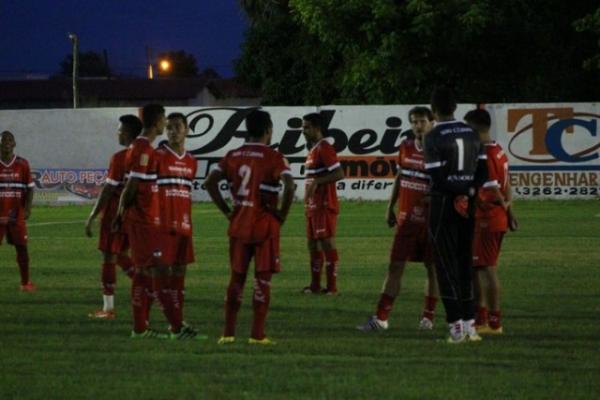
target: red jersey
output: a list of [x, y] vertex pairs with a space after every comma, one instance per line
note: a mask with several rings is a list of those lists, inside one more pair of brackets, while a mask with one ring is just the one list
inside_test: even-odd
[[407, 139], [402, 142], [399, 150], [398, 163], [400, 170], [397, 223], [399, 229], [405, 229], [413, 226], [418, 227], [425, 226], [427, 222], [428, 208], [428, 203], [424, 200], [429, 190], [430, 180], [429, 176], [425, 171], [424, 154], [420, 143], [413, 139]]
[[195, 158], [186, 152], [182, 155], [177, 154], [167, 144], [158, 148], [155, 152], [157, 167], [157, 183], [159, 190], [160, 212], [160, 217], [163, 228], [168, 232], [185, 236], [192, 236], [192, 231], [191, 207], [192, 205], [192, 190], [197, 168], [197, 162]]
[[285, 174], [291, 174], [288, 163], [281, 153], [261, 143], [247, 143], [239, 148], [228, 152], [226, 156], [221, 160], [217, 167], [224, 175], [229, 182], [234, 208], [228, 232], [229, 236], [248, 242], [260, 242], [266, 240], [271, 234], [271, 227], [273, 222], [277, 223], [271, 212], [277, 208], [280, 177]]
[[113, 187], [114, 188], [112, 196], [103, 211], [102, 221], [106, 223], [110, 224], [116, 215], [121, 194], [127, 177], [126, 170], [126, 157], [128, 149], [124, 149], [112, 155], [110, 162], [107, 176], [105, 184]]
[[[335, 150], [332, 144], [324, 137], [312, 147], [307, 156], [305, 164], [305, 189], [314, 178], [327, 174], [336, 169], [341, 167]], [[336, 182], [330, 182], [330, 183], [319, 185], [316, 190], [314, 195], [310, 197], [305, 196], [305, 207], [307, 215], [311, 215], [314, 211], [323, 210], [327, 210], [336, 214], [339, 212], [339, 205], [336, 188]]]
[[135, 178], [139, 179], [138, 189], [133, 204], [126, 210], [125, 217], [125, 222], [160, 227], [160, 221], [158, 190], [156, 183], [157, 175], [156, 157], [154, 153], [154, 149], [147, 138], [143, 136], [138, 136], [132, 143], [127, 150], [126, 161], [126, 169], [129, 174], [129, 178]]
[[34, 184], [31, 175], [29, 164], [25, 159], [15, 155], [10, 162], [6, 164], [0, 160], [0, 224], [6, 224], [24, 221], [24, 209], [27, 190], [33, 190]]
[[479, 207], [477, 207], [476, 218], [483, 221], [483, 224], [477, 224], [489, 231], [494, 232], [506, 232], [508, 228], [508, 222], [507, 213], [501, 205], [492, 203], [496, 196], [494, 191], [490, 188], [497, 187], [505, 199], [507, 198], [508, 180], [508, 158], [500, 145], [495, 142], [485, 144], [485, 148], [487, 156], [488, 180], [479, 191], [478, 195], [481, 203]]

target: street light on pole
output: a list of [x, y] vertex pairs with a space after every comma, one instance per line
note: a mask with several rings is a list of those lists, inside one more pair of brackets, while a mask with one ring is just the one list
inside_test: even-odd
[[73, 107], [74, 109], [78, 108], [78, 66], [79, 68], [78, 61], [78, 55], [79, 45], [78, 36], [74, 33], [68, 33], [68, 37], [71, 41], [73, 45], [73, 55], [72, 53], [73, 63], [72, 79], [73, 89]]

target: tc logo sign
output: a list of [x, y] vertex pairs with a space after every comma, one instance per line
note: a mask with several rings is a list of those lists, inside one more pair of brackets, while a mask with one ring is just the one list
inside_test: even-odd
[[[597, 151], [600, 147], [600, 141], [598, 137], [598, 122], [600, 115], [582, 112], [574, 112], [574, 108], [566, 107], [564, 108], [549, 108], [509, 109], [507, 115], [507, 132], [513, 133], [508, 146], [509, 152], [515, 157], [524, 161], [540, 163], [552, 163], [559, 162], [578, 163], [592, 161], [600, 157]], [[515, 132], [520, 122], [527, 117], [531, 122], [524, 127]], [[528, 136], [531, 141], [524, 141]]]

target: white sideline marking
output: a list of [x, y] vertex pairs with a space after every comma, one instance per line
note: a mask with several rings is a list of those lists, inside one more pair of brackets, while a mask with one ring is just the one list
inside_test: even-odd
[[33, 223], [28, 223], [27, 225], [28, 227], [35, 226], [47, 226], [54, 225], [73, 224], [83, 224], [87, 221], [85, 220], [79, 220], [75, 221], [63, 221], [53, 222]]

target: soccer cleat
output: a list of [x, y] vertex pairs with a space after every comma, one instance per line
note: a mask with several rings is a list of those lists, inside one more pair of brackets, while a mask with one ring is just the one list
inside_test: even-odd
[[502, 335], [503, 333], [503, 327], [501, 326], [495, 329], [491, 327], [488, 325], [484, 325], [482, 326], [478, 326], [477, 328], [477, 332], [482, 335]]
[[333, 290], [326, 288], [324, 288], [320, 290], [320, 293], [324, 295], [332, 296], [336, 296], [338, 293], [337, 289]]
[[217, 342], [218, 345], [222, 345], [233, 344], [235, 341], [235, 337], [233, 336], [221, 336]]
[[110, 310], [106, 311], [102, 310], [98, 310], [96, 311], [88, 314], [89, 319], [90, 318], [104, 320], [114, 320], [116, 317], [114, 310]]
[[482, 339], [480, 335], [478, 334], [475, 323], [475, 320], [471, 319], [473, 320], [463, 321], [463, 331], [465, 335], [467, 340], [473, 342], [481, 341]]
[[383, 321], [378, 319], [377, 316], [373, 315], [369, 319], [365, 324], [356, 326], [356, 329], [363, 332], [366, 332], [382, 330], [387, 330], [389, 326], [388, 321]]
[[446, 340], [447, 343], [452, 344], [457, 344], [465, 342], [467, 338], [467, 334], [465, 333], [463, 321], [462, 320], [458, 320], [449, 324], [449, 335]]
[[423, 317], [419, 323], [419, 330], [432, 330], [433, 328], [433, 322], [431, 319], [424, 317]]
[[208, 339], [208, 336], [200, 334], [188, 325], [183, 326], [179, 333], [175, 333], [171, 332], [169, 334], [169, 340], [193, 340], [202, 341]]
[[270, 345], [274, 345], [277, 343], [276, 342], [269, 339], [269, 338], [266, 337], [262, 339], [257, 339], [251, 338], [248, 340], [248, 344], [255, 345], [263, 345], [267, 346]]
[[139, 333], [134, 332], [136, 331], [132, 331], [130, 335], [131, 339], [168, 339], [170, 335], [163, 333], [161, 333], [157, 331], [151, 329], [147, 329], [146, 331]]
[[314, 289], [310, 286], [305, 286], [301, 291], [302, 294], [320, 294], [322, 293], [320, 288], [316, 289]]
[[37, 286], [35, 285], [31, 282], [27, 282], [26, 284], [22, 285], [20, 285], [20, 291], [25, 292], [33, 293], [37, 291]]

